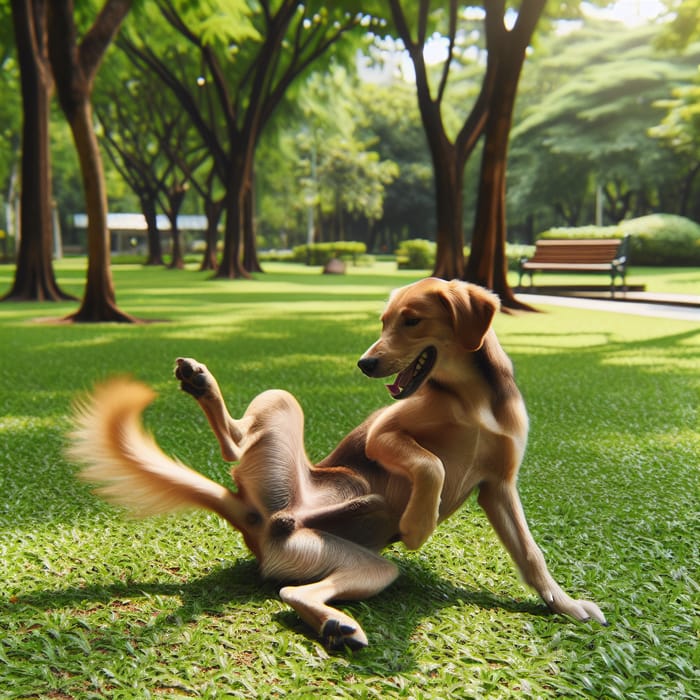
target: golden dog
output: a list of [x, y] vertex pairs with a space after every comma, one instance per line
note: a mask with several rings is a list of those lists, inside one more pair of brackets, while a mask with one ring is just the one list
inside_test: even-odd
[[397, 402], [376, 412], [341, 441], [335, 450], [315, 467], [304, 451], [304, 415], [297, 401], [286, 391], [270, 390], [256, 396], [238, 421], [230, 416], [217, 383], [205, 366], [192, 359], [177, 359], [176, 375], [183, 389], [194, 396], [205, 413], [227, 461], [239, 462], [231, 472], [236, 488], [230, 490], [166, 456], [141, 428], [140, 415], [155, 395], [146, 386], [120, 378], [103, 385], [78, 409], [70, 454], [85, 465], [81, 478], [102, 484], [99, 494], [144, 516], [193, 506], [214, 510], [239, 530], [259, 562], [262, 576], [286, 583], [279, 595], [332, 647], [364, 647], [368, 639], [356, 620], [329, 605], [333, 599], [356, 600], [372, 596], [388, 586], [397, 576], [397, 567], [378, 553], [390, 543], [401, 539], [408, 548], [420, 548], [438, 524], [456, 510], [476, 486], [479, 491], [478, 501], [525, 579], [553, 611], [606, 624], [605, 618], [595, 603], [570, 598], [553, 579], [527, 525], [516, 487], [516, 477], [526, 444], [528, 422], [524, 404], [513, 378], [512, 366], [490, 325], [500, 304], [493, 294], [468, 283], [427, 279], [394, 291], [383, 314], [381, 336], [357, 362], [369, 377], [398, 376], [388, 388]]

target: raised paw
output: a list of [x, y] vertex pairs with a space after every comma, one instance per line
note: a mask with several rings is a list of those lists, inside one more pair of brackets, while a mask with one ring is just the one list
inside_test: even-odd
[[181, 389], [192, 395], [195, 399], [200, 399], [206, 396], [213, 384], [212, 378], [206, 366], [191, 358], [176, 358], [175, 376], [180, 382]]
[[343, 621], [334, 618], [330, 618], [325, 621], [321, 629], [321, 636], [324, 644], [329, 650], [339, 651], [347, 647], [354, 651], [364, 648], [368, 645], [368, 641], [364, 632], [358, 625], [353, 625]]

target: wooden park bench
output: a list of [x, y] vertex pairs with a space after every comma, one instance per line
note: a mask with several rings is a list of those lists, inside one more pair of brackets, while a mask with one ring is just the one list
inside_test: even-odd
[[611, 278], [611, 295], [615, 296], [615, 278], [620, 277], [624, 291], [626, 287], [626, 272], [628, 257], [629, 236], [620, 239], [542, 239], [537, 241], [534, 255], [529, 258], [522, 258], [520, 262], [518, 287], [522, 286], [523, 275], [530, 275], [530, 286], [532, 286], [533, 272], [540, 271], [574, 272], [579, 273], [596, 273], [607, 272]]

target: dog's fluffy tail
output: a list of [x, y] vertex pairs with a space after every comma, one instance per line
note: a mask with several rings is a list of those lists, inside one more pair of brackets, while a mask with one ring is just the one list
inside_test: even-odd
[[67, 451], [70, 458], [84, 465], [78, 475], [82, 480], [102, 484], [95, 492], [112, 503], [127, 507], [137, 518], [191, 507], [207, 508], [219, 514], [235, 526], [238, 520], [240, 506], [231, 491], [164, 454], [150, 435], [145, 432], [141, 422], [141, 414], [155, 397], [154, 392], [144, 384], [120, 377], [99, 385], [87, 399], [75, 407], [75, 427], [70, 436], [71, 442]]

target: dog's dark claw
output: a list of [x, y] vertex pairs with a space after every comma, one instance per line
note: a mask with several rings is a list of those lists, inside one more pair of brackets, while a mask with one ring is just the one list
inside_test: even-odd
[[324, 623], [321, 634], [324, 644], [329, 650], [336, 651], [340, 651], [347, 647], [354, 651], [361, 649], [367, 646], [367, 642], [363, 632], [352, 626], [335, 619], [329, 619]]
[[194, 373], [194, 369], [190, 363], [182, 358], [178, 358], [175, 372], [176, 378], [180, 380], [189, 379]]

